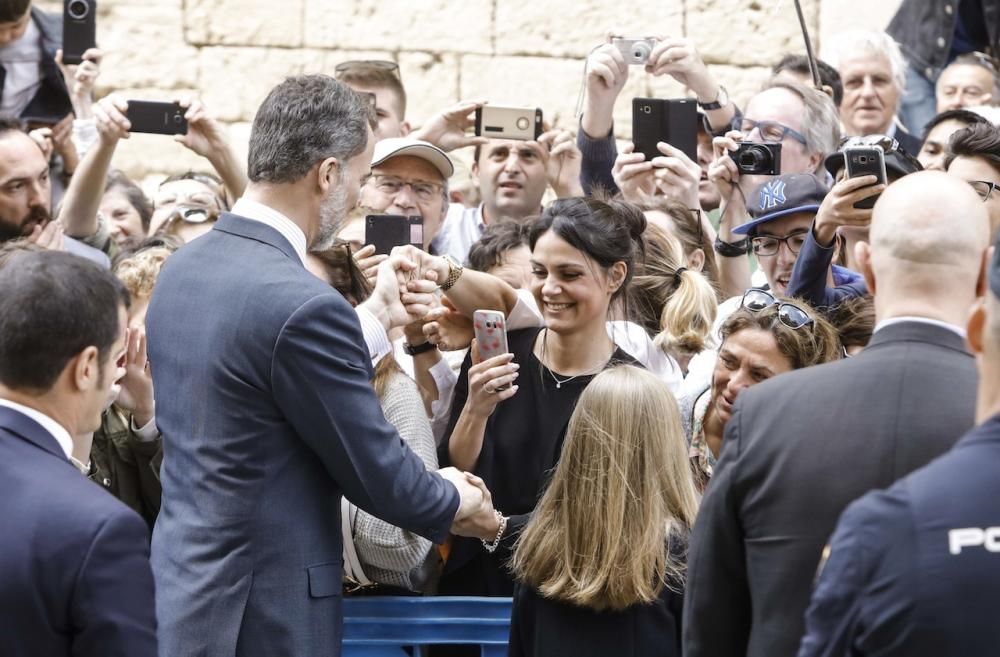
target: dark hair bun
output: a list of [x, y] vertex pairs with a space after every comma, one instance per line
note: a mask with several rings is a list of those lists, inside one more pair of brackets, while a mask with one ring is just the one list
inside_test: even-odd
[[635, 242], [642, 243], [644, 234], [647, 227], [647, 221], [643, 212], [639, 207], [634, 204], [624, 201], [616, 200], [609, 203], [612, 207], [615, 213], [625, 224], [631, 238]]

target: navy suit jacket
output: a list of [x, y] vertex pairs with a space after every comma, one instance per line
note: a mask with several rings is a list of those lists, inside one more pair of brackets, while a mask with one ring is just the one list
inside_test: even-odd
[[149, 562], [148, 530], [139, 515], [79, 473], [69, 461], [55, 438], [37, 422], [12, 408], [0, 407], [0, 638], [4, 657], [40, 656], [153, 657], [157, 651], [153, 583]]
[[806, 618], [807, 633], [799, 653], [800, 657], [857, 655], [895, 657], [995, 654], [1000, 641], [1000, 624], [997, 615], [1000, 604], [1000, 555], [997, 544], [1000, 522], [1000, 415], [972, 430], [947, 454], [886, 490], [869, 493], [846, 509], [831, 540], [830, 557], [823, 569]]
[[342, 586], [341, 495], [371, 514], [437, 542], [444, 542], [460, 502], [457, 491], [410, 451], [384, 417], [371, 384], [372, 368], [356, 313], [338, 292], [308, 272], [287, 240], [266, 224], [225, 213], [211, 232], [179, 250], [166, 263], [157, 282], [147, 316], [149, 357], [157, 394], [157, 424], [163, 435], [162, 504], [152, 540], [161, 649], [163, 657], [242, 655], [339, 655]]

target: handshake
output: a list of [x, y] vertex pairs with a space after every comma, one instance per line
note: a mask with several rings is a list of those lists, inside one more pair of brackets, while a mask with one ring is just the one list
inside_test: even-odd
[[427, 315], [430, 310], [439, 305], [435, 292], [439, 284], [447, 279], [450, 269], [448, 262], [443, 258], [431, 255], [411, 246], [396, 247], [389, 256], [372, 256], [358, 259], [361, 270], [370, 278], [374, 273], [373, 290], [371, 296], [361, 306], [373, 314], [387, 330], [403, 327]]
[[452, 533], [457, 535], [478, 538], [491, 543], [496, 538], [500, 528], [499, 518], [493, 506], [491, 494], [482, 479], [471, 474], [449, 466], [438, 471], [441, 476], [455, 486], [460, 495], [460, 505], [452, 526]]

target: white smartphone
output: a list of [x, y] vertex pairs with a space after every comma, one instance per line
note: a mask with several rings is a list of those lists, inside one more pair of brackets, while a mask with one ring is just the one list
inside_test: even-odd
[[505, 317], [502, 312], [490, 310], [475, 310], [473, 317], [475, 335], [481, 360], [485, 360], [508, 353]]

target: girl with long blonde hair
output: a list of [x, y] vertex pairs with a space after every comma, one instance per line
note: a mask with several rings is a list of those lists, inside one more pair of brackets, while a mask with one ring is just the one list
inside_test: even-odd
[[695, 519], [698, 502], [677, 405], [667, 385], [650, 372], [626, 364], [599, 373], [584, 390], [570, 420], [562, 453], [551, 481], [517, 543], [511, 564], [516, 580], [509, 655], [581, 656], [592, 655], [680, 655], [680, 629], [687, 534]]

